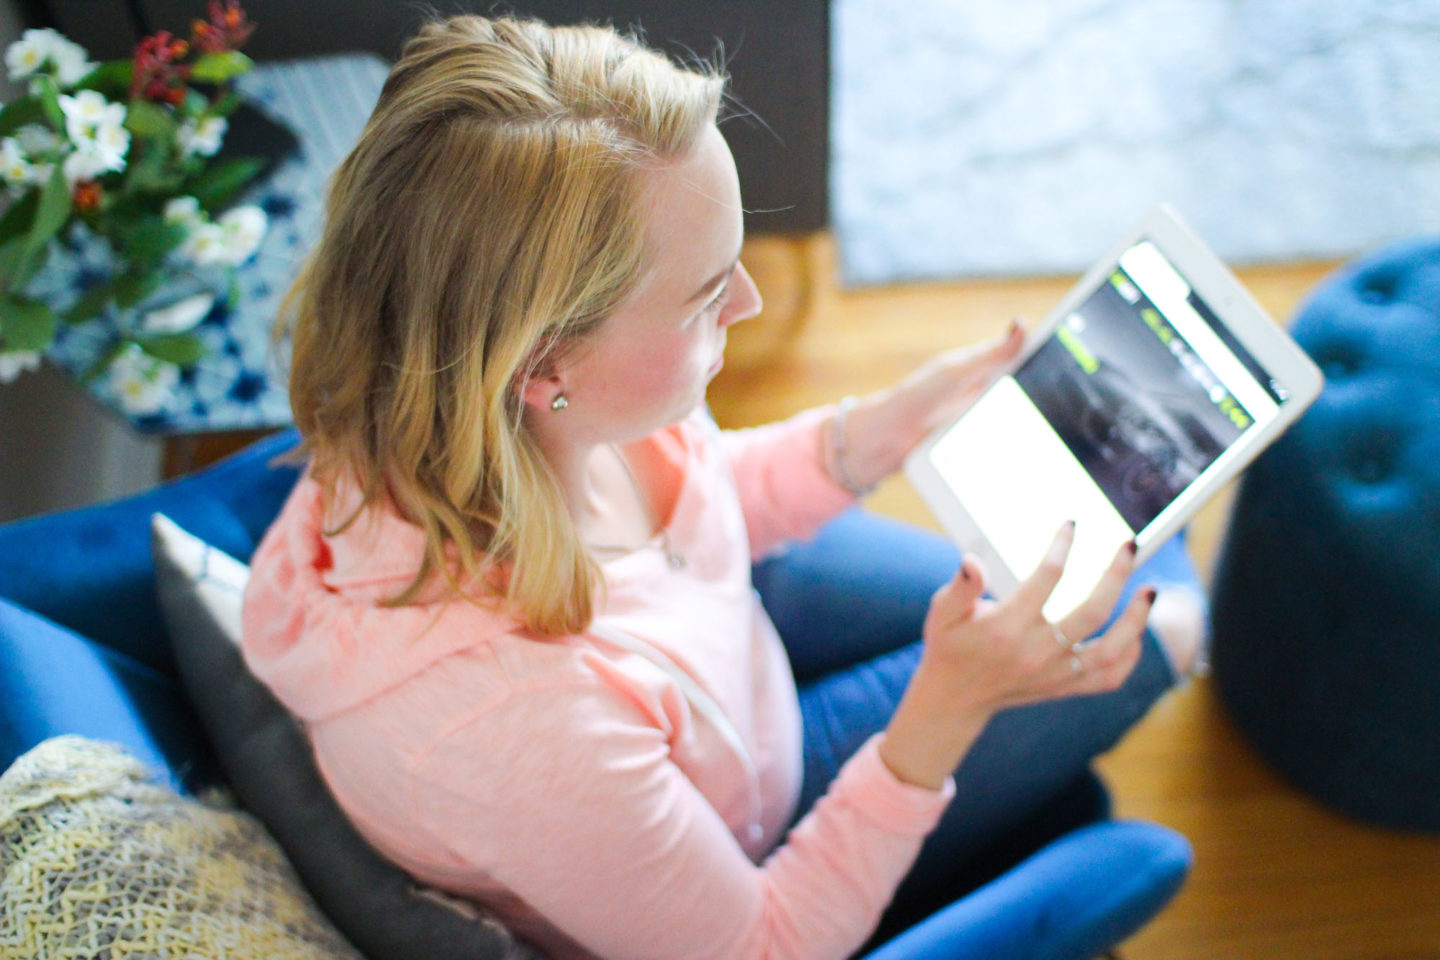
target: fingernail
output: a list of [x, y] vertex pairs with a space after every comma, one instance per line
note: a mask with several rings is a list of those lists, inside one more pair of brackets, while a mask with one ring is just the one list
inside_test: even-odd
[[960, 571], [960, 575], [962, 580], [968, 583], [972, 579], [972, 575], [966, 566], [962, 564]]
[[1155, 588], [1145, 588], [1143, 595], [1148, 605], [1153, 606], [1156, 600], [1158, 594]]
[[1023, 325], [1020, 317], [1017, 316], [1012, 318], [1010, 327], [1007, 333], [1007, 337], [1012, 337], [1022, 330]]
[[1062, 530], [1073, 532], [1076, 527], [1076, 521], [1072, 520], [1067, 520], [1062, 526]]
[[1125, 548], [1132, 557], [1136, 555], [1138, 551], [1138, 545], [1134, 539], [1131, 539], [1125, 544]]

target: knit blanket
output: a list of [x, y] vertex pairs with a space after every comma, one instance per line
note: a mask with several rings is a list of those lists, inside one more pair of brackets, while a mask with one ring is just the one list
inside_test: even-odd
[[245, 960], [364, 960], [319, 914], [271, 838], [256, 821], [242, 812], [203, 805], [154, 782], [144, 765], [117, 746], [66, 736], [46, 741], [18, 759], [0, 779], [0, 957], [91, 960], [100, 957], [142, 957], [163, 960], [200, 957]]

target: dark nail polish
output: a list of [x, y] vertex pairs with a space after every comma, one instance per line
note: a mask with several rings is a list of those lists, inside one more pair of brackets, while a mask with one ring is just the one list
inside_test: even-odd
[[960, 575], [962, 580], [968, 583], [972, 579], [971, 574], [967, 567], [963, 566], [960, 569]]
[[1157, 592], [1155, 588], [1147, 588], [1143, 591], [1143, 595], [1148, 605], [1153, 605], [1157, 597]]
[[1136, 555], [1138, 551], [1138, 545], [1135, 540], [1132, 539], [1126, 543], [1125, 548], [1132, 557]]

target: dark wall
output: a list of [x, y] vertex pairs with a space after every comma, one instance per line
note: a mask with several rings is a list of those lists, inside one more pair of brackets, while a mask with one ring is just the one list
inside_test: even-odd
[[[740, 107], [723, 127], [739, 168], [750, 232], [796, 232], [820, 229], [827, 223], [829, 79], [829, 0], [534, 0], [504, 5], [454, 1], [433, 5], [442, 14], [470, 11], [495, 15], [507, 12], [537, 16], [555, 24], [587, 20], [642, 27], [650, 43], [684, 59], [696, 55], [707, 58], [722, 44], [732, 81], [730, 90]], [[339, 51], [370, 50], [392, 60], [425, 16], [419, 4], [386, 0], [245, 0], [243, 5], [258, 28], [245, 50], [258, 59], [283, 59]], [[35, 4], [40, 15], [100, 59], [126, 57], [138, 36], [161, 29], [187, 35], [190, 21], [204, 12], [204, 0], [51, 0]]]

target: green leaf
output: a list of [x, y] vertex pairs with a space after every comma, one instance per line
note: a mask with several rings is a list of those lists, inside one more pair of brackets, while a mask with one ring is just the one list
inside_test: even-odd
[[122, 237], [122, 249], [125, 256], [138, 266], [149, 267], [159, 263], [167, 254], [183, 243], [187, 235], [187, 229], [183, 224], [169, 223], [158, 217], [150, 217], [135, 224]]
[[58, 100], [59, 92], [58, 87], [54, 79], [48, 75], [40, 74], [35, 77], [35, 81], [38, 88], [37, 96], [44, 116], [48, 119], [56, 131], [64, 133], [66, 125], [65, 117]]
[[209, 53], [201, 55], [194, 63], [191, 76], [192, 81], [203, 83], [223, 83], [250, 70], [254, 65], [253, 61], [246, 55], [238, 51], [226, 51], [219, 53]]
[[186, 333], [161, 335], [136, 340], [142, 350], [153, 357], [184, 367], [190, 366], [204, 357], [207, 351], [201, 340], [192, 334]]
[[128, 97], [133, 78], [133, 62], [129, 60], [115, 60], [103, 63], [79, 82], [74, 89], [81, 90], [95, 90], [113, 100], [123, 100]]
[[0, 297], [0, 333], [3, 337], [7, 348], [11, 350], [42, 350], [48, 347], [53, 340], [57, 324], [57, 318], [51, 309], [43, 303], [13, 294]]
[[28, 244], [28, 237], [20, 236], [11, 239], [0, 246], [0, 290], [11, 291], [22, 291], [48, 259], [48, 246], [34, 251]]
[[126, 168], [122, 196], [132, 197], [136, 192], [159, 193], [169, 196], [177, 193], [179, 184], [172, 160], [172, 153], [165, 142], [150, 141], [143, 144], [137, 153], [136, 147], [132, 144], [130, 161]]
[[264, 161], [254, 157], [237, 157], [215, 164], [195, 178], [185, 192], [196, 197], [201, 207], [211, 214], [221, 209], [227, 204], [263, 169]]
[[244, 98], [233, 90], [226, 93], [213, 103], [209, 105], [205, 112], [208, 116], [223, 117], [230, 117], [244, 102]]
[[199, 91], [192, 88], [187, 90], [180, 110], [188, 118], [197, 118], [206, 114], [210, 106], [209, 98]]
[[122, 308], [132, 307], [149, 297], [161, 287], [169, 275], [167, 271], [158, 268], [147, 270], [132, 270], [120, 276], [114, 283], [114, 296], [117, 305]]
[[0, 290], [8, 291], [23, 289], [25, 279], [19, 276], [23, 268], [25, 257], [25, 237], [19, 236], [0, 244]]
[[122, 340], [114, 344], [101, 354], [81, 376], [79, 381], [83, 384], [88, 384], [92, 382], [108, 369], [111, 364], [122, 354], [126, 352], [130, 345], [130, 341]]
[[33, 223], [30, 229], [28, 244], [31, 251], [37, 251], [45, 246], [60, 230], [69, 219], [72, 209], [72, 193], [60, 165], [56, 165], [49, 180], [41, 192]]
[[179, 124], [170, 110], [154, 102], [135, 98], [128, 103], [125, 126], [134, 135], [142, 138], [173, 137], [178, 129]]
[[7, 104], [0, 112], [0, 137], [12, 136], [21, 126], [31, 123], [37, 123], [46, 118], [40, 100], [36, 97], [24, 97]]
[[116, 285], [119, 277], [93, 287], [87, 291], [66, 311], [59, 318], [66, 323], [77, 323], [99, 315], [114, 297]]
[[20, 199], [13, 203], [0, 218], [0, 243], [5, 243], [12, 239], [29, 233], [34, 220], [40, 193], [39, 189], [30, 189]]

